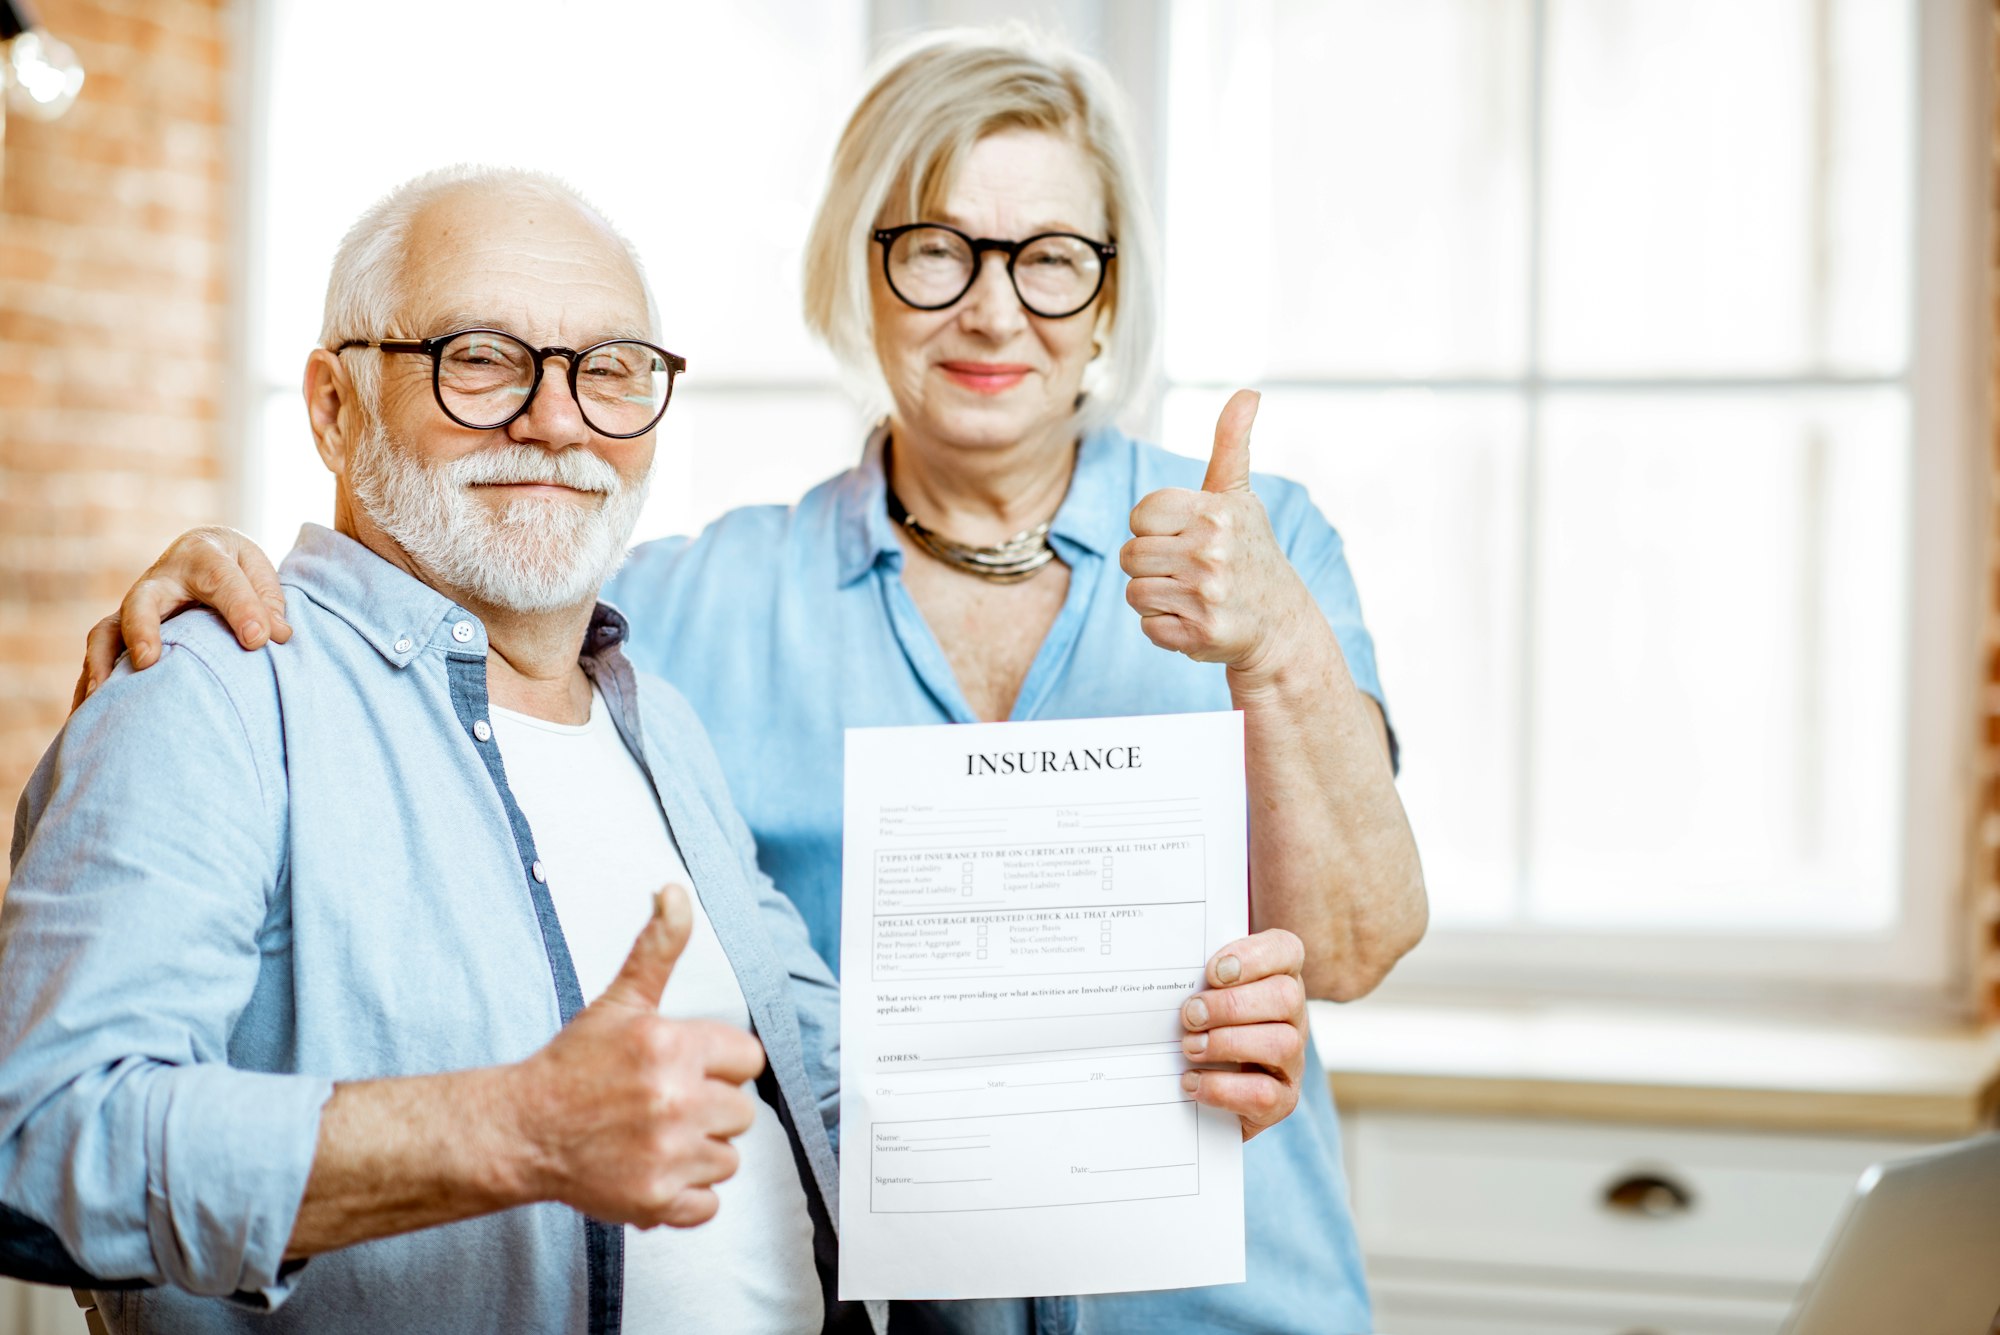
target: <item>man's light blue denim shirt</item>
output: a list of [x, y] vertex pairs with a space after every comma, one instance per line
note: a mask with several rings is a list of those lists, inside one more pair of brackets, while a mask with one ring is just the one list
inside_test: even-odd
[[[486, 632], [475, 617], [350, 539], [310, 526], [283, 565], [293, 640], [250, 655], [207, 613], [170, 622], [160, 663], [142, 674], [122, 669], [72, 718], [34, 775], [17, 815], [11, 882], [0, 921], [0, 1261], [67, 1282], [131, 1280], [161, 1286], [99, 1293], [113, 1329], [192, 1331], [614, 1331], [619, 1329], [623, 1232], [547, 1203], [325, 1253], [299, 1268], [283, 1262], [332, 1082], [514, 1062], [542, 1046], [583, 1003], [567, 949], [486, 716]], [[624, 618], [600, 605], [580, 657], [655, 787], [677, 846], [740, 983], [770, 1067], [759, 1087], [789, 1131], [824, 1259], [830, 1260], [836, 1195], [837, 989], [794, 908], [762, 874], [699, 721], [671, 687], [635, 674], [622, 652]]]
[[[693, 540], [669, 539], [642, 546], [606, 592], [632, 617], [632, 660], [677, 685], [709, 728], [733, 794], [755, 836], [762, 867], [800, 908], [821, 957], [838, 968], [843, 731], [849, 727], [976, 721], [937, 642], [901, 582], [903, 551], [888, 520], [879, 430], [856, 467], [815, 488], [794, 507], [751, 507], [731, 512]], [[1245, 1146], [1248, 1283], [1211, 1288], [999, 1304], [944, 1304], [934, 1313], [897, 1308], [898, 1331], [938, 1318], [956, 1331], [1063, 1332], [1352, 1332], [1372, 1329], [1327, 1078], [1309, 1046], [1304, 1096], [1295, 1115]], [[1067, 598], [1022, 687], [1012, 717], [1044, 719], [1231, 709], [1224, 669], [1162, 651], [1143, 636], [1117, 561], [1133, 505], [1158, 487], [1199, 488], [1204, 465], [1105, 429], [1083, 440], [1069, 491], [1050, 527], [1050, 540], [1072, 573]], [[1339, 538], [1298, 485], [1261, 474], [1252, 480], [1287, 554], [1321, 604], [1360, 688], [1381, 700], [1373, 649]]]

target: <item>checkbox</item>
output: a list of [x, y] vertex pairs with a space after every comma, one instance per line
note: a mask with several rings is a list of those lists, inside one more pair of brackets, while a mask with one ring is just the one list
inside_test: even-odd
[[984, 949], [979, 949], [976, 953], [976, 958], [980, 960], [984, 960], [988, 958], [988, 951]]
[[1111, 934], [1111, 929], [1107, 926], [1101, 929], [1100, 936], [1102, 940], [1109, 941]]
[[1113, 880], [1109, 877], [1105, 877], [1102, 882], [1102, 888], [1108, 892], [1113, 889]]
[[1100, 953], [1104, 955], [1108, 955], [1112, 953], [1112, 948], [1108, 943], [1100, 946]]
[[962, 889], [962, 896], [969, 897], [973, 894], [972, 886], [968, 885]]
[[1103, 866], [1108, 869], [1112, 867], [1114, 860], [1113, 855], [1105, 855], [1103, 858]]

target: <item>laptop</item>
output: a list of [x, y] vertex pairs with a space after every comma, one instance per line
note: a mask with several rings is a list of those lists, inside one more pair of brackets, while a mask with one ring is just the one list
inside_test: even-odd
[[1781, 1335], [1986, 1335], [2000, 1329], [2000, 1173], [2000, 1133], [1877, 1164], [1864, 1173]]

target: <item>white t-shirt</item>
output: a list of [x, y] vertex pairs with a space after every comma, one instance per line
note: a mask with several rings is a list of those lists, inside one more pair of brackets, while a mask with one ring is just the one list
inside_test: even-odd
[[[670, 882], [696, 890], [674, 846], [653, 789], [612, 722], [609, 709], [594, 688], [590, 721], [567, 726], [493, 707], [491, 721], [514, 795], [534, 834], [536, 847], [585, 1001], [599, 995], [620, 968], [652, 910], [652, 892]], [[812, 1225], [787, 1136], [773, 1110], [758, 1097], [754, 1125], [734, 1142], [742, 1157], [739, 1172], [716, 1188], [721, 1208], [712, 1220], [695, 1228], [626, 1229], [623, 1328], [634, 1335], [700, 1330], [752, 1333], [818, 1331], [824, 1311], [812, 1251]], [[661, 1011], [674, 1018], [714, 1020], [748, 1030], [751, 1024], [743, 993], [696, 892], [693, 932], [665, 990]]]

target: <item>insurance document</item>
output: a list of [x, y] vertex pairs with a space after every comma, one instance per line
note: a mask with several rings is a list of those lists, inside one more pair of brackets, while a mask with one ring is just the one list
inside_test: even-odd
[[1199, 1106], [1182, 1089], [1181, 1004], [1201, 987], [1208, 956], [1247, 931], [1247, 820], [1241, 714], [1228, 713], [847, 731], [842, 932], [841, 1298], [1010, 1298], [1239, 1283], [1245, 1272], [1240, 1124], [1233, 1115]]

